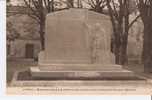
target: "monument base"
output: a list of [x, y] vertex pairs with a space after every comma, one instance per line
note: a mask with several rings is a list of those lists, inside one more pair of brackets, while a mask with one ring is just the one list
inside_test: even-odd
[[89, 64], [78, 64], [74, 65], [66, 64], [53, 64], [49, 66], [48, 66], [31, 67], [30, 70], [30, 71], [32, 78], [41, 78], [60, 79], [85, 79], [85, 78], [89, 79], [96, 78], [94, 79], [106, 78], [110, 79], [114, 78], [121, 78], [121, 79], [129, 77], [135, 77], [135, 74], [131, 71], [127, 71], [129, 70], [124, 69], [119, 65], [105, 65]]

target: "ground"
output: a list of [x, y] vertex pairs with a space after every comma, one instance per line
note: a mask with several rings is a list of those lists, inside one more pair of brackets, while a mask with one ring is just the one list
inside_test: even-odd
[[[105, 80], [99, 81], [100, 80], [88, 81], [81, 80], [75, 81], [76, 80], [69, 81], [65, 80], [61, 80], [55, 81], [57, 80], [49, 81], [28, 81], [20, 82], [15, 86], [12, 87], [11, 84], [10, 84], [15, 72], [25, 70], [32, 66], [36, 66], [37, 64], [37, 62], [32, 60], [22, 59], [12, 59], [7, 61], [7, 94], [19, 94], [29, 94], [32, 92], [33, 94], [37, 94], [38, 92], [38, 95], [42, 93], [47, 94], [69, 94], [74, 93], [78, 95], [79, 94], [111, 94], [109, 93], [116, 94], [152, 94], [152, 73], [150, 74], [145, 74], [143, 73], [144, 69], [144, 67], [136, 62], [129, 62], [128, 66], [124, 66], [124, 68], [131, 70], [136, 73], [144, 76], [148, 77], [148, 81], [142, 80], [137, 81], [139, 80], [127, 81], [129, 80], [124, 81], [120, 80], [120, 81]], [[33, 83], [34, 85], [34, 87], [30, 87]], [[24, 85], [26, 84], [25, 88], [21, 86], [25, 86]], [[31, 85], [27, 88], [26, 86], [30, 85], [29, 84]]]
[[7, 62], [7, 73], [6, 76], [8, 85], [11, 81], [14, 73], [14, 72], [22, 70], [25, 70], [32, 66], [36, 66], [37, 64], [37, 62], [33, 60], [28, 60], [20, 58], [11, 58], [13, 59], [9, 59]]
[[[7, 83], [9, 84], [11, 82], [14, 72], [18, 71], [25, 70], [32, 66], [36, 66], [37, 65], [37, 61], [24, 59], [22, 58], [12, 58], [14, 59], [9, 59], [7, 62]], [[127, 65], [129, 66], [124, 66], [124, 68], [131, 70], [138, 73], [143, 73], [144, 69], [144, 68], [142, 64], [138, 64], [137, 62], [131, 62]]]

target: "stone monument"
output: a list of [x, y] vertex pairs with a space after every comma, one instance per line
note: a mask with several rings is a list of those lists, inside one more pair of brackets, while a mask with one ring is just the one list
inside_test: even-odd
[[47, 15], [46, 20], [45, 46], [45, 50], [40, 52], [39, 56], [38, 67], [31, 67], [30, 69], [32, 77], [37, 77], [46, 78], [56, 77], [58, 78], [63, 77], [78, 78], [76, 77], [82, 78], [97, 77], [128, 77], [133, 76], [133, 72], [123, 69], [122, 66], [118, 65], [115, 64], [115, 59], [114, 54], [111, 53], [110, 48], [112, 29], [112, 25], [109, 17], [108, 16], [84, 9], [78, 9], [70, 8], [72, 9], [55, 12]]

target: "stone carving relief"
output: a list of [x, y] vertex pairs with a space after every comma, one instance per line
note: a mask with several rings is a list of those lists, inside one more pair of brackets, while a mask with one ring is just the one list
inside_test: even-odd
[[89, 41], [91, 52], [91, 63], [97, 63], [97, 64], [101, 63], [105, 64], [103, 63], [110, 63], [106, 61], [109, 61], [105, 59], [111, 59], [111, 57], [109, 49], [110, 49], [108, 43], [110, 43], [109, 37], [110, 37], [101, 26], [103, 26], [99, 23], [94, 23], [96, 24], [90, 25], [87, 26], [89, 30], [88, 33], [89, 37]]

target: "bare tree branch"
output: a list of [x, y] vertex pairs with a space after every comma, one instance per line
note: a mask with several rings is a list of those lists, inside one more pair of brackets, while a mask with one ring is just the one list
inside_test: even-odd
[[129, 28], [139, 19], [141, 15], [139, 14], [140, 15], [136, 16], [136, 18], [129, 24]]

